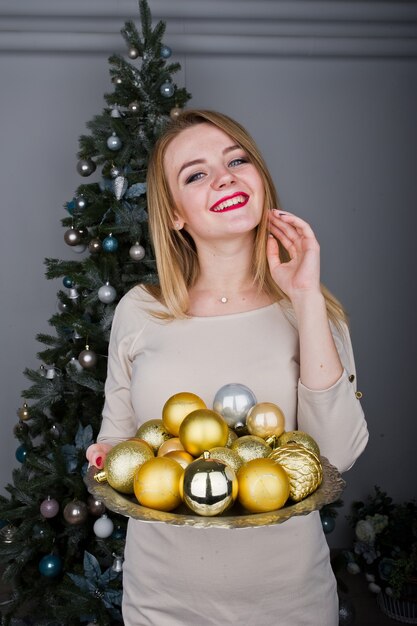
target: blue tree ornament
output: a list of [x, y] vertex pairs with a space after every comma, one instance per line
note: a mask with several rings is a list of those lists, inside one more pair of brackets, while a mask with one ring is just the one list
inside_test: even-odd
[[43, 557], [39, 563], [39, 572], [44, 576], [51, 578], [57, 576], [61, 572], [62, 566], [62, 562], [59, 556], [51, 554]]
[[102, 248], [105, 252], [112, 253], [117, 251], [118, 247], [118, 240], [111, 234], [105, 238], [102, 243]]
[[25, 462], [27, 454], [27, 450], [25, 446], [23, 445], [22, 445], [18, 447], [15, 453], [15, 456], [17, 460], [21, 463]]

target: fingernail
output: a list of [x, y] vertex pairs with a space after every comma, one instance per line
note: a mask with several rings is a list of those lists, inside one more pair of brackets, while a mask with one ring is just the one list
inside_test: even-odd
[[102, 457], [97, 457], [96, 461], [96, 465], [99, 469], [102, 465]]
[[284, 216], [288, 214], [284, 212], [279, 212], [279, 216]]

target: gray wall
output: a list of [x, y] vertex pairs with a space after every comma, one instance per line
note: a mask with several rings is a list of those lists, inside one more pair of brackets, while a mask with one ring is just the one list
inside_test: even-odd
[[[192, 106], [218, 109], [239, 119], [252, 132], [268, 161], [285, 208], [311, 221], [322, 245], [323, 281], [342, 299], [350, 315], [359, 381], [371, 436], [369, 446], [354, 468], [346, 476], [345, 507], [329, 540], [332, 545], [347, 545], [349, 532], [345, 517], [352, 500], [365, 497], [377, 484], [398, 500], [415, 496], [416, 461], [412, 452], [417, 435], [414, 394], [416, 342], [414, 305], [417, 178], [416, 174], [417, 48], [415, 36], [416, 4], [344, 2], [320, 3], [232, 0], [177, 3], [149, 0], [154, 16], [167, 21], [166, 43], [171, 46], [183, 69], [176, 80], [193, 94]], [[0, 173], [3, 226], [0, 249], [1, 295], [0, 324], [2, 355], [1, 397], [0, 490], [10, 479], [17, 445], [12, 432], [23, 389], [30, 385], [21, 373], [25, 367], [38, 367], [36, 333], [48, 331], [47, 319], [56, 311], [56, 293], [62, 283], [44, 279], [43, 257], [73, 258], [74, 254], [64, 242], [60, 220], [66, 214], [63, 208], [81, 181], [75, 170], [78, 136], [85, 131], [85, 123], [104, 106], [103, 94], [111, 89], [107, 60], [110, 53], [124, 50], [119, 31], [126, 18], [138, 19], [135, 0], [61, 2], [58, 8], [52, 0], [15, 2], [4, 0], [0, 7], [0, 84], [1, 138]], [[223, 19], [216, 20], [221, 4]]]

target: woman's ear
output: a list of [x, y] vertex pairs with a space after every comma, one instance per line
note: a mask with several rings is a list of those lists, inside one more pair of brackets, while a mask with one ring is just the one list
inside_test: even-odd
[[184, 226], [184, 220], [180, 217], [179, 217], [177, 213], [174, 213], [174, 217], [173, 228], [178, 231], [182, 229]]

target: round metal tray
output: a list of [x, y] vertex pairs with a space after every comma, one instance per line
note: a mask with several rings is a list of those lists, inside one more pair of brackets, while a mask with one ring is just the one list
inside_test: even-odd
[[179, 526], [192, 526], [198, 528], [213, 528], [232, 529], [267, 526], [282, 523], [294, 516], [305, 515], [337, 500], [345, 487], [345, 482], [341, 477], [338, 471], [325, 457], [321, 457], [323, 469], [323, 481], [317, 490], [300, 502], [286, 505], [280, 509], [265, 513], [250, 514], [242, 509], [236, 503], [227, 513], [213, 517], [204, 517], [193, 514], [184, 506], [179, 507], [173, 512], [165, 512], [152, 509], [139, 505], [134, 496], [130, 497], [116, 491], [106, 483], [97, 483], [93, 478], [98, 469], [94, 467], [89, 468], [84, 478], [88, 491], [97, 499], [103, 502], [107, 509], [116, 513], [145, 522], [156, 522]]

